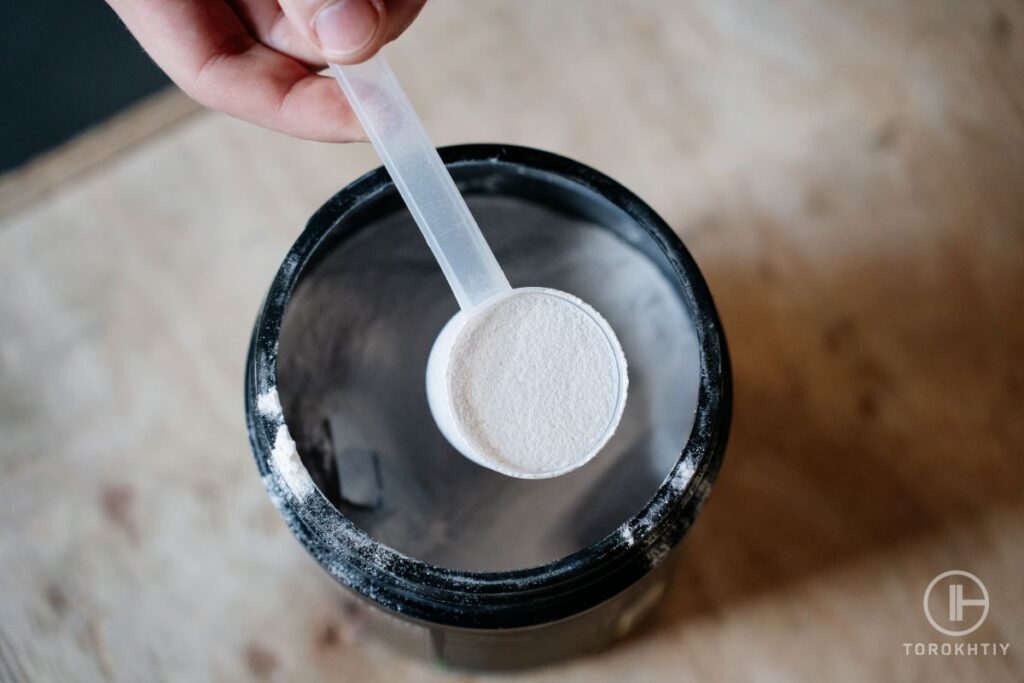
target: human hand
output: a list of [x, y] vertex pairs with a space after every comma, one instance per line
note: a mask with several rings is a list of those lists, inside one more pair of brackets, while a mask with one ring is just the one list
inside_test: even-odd
[[375, 54], [383, 45], [399, 36], [412, 22], [426, 0], [106, 0], [149, 54], [182, 90], [202, 104], [241, 119], [297, 137], [322, 141], [341, 142], [366, 139], [361, 127], [334, 79], [316, 74], [329, 61], [346, 64], [362, 62]]

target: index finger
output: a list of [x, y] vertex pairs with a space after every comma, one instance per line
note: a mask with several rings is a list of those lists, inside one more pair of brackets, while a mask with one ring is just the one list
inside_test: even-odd
[[110, 5], [154, 60], [182, 90], [202, 104], [239, 118], [298, 137], [315, 140], [341, 142], [366, 139], [348, 103], [332, 79], [311, 73], [303, 64], [262, 44], [249, 34], [241, 20], [224, 0], [197, 3], [189, 0], [107, 0]]

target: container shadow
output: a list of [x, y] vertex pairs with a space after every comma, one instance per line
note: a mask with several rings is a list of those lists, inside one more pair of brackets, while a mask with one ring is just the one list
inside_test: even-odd
[[[637, 637], [776, 591], [806, 578], [938, 533], [948, 526], [983, 517], [991, 510], [1024, 502], [1024, 419], [1021, 409], [1024, 392], [1019, 359], [1024, 356], [1024, 329], [1018, 315], [1021, 296], [987, 297], [982, 284], [928, 276], [928, 249], [917, 263], [866, 253], [825, 254], [837, 261], [825, 269], [781, 248], [779, 260], [738, 262], [725, 257], [700, 258], [701, 244], [693, 245], [716, 300], [728, 340], [733, 365], [735, 401], [730, 441], [720, 476], [703, 513], [685, 541], [662, 604]], [[774, 226], [756, 226], [769, 233]]]

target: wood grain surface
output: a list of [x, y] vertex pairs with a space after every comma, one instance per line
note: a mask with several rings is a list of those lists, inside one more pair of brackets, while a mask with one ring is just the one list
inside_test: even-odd
[[[737, 393], [732, 438], [719, 483], [691, 534], [658, 614], [639, 632], [600, 656], [501, 680], [516, 681], [964, 680], [1014, 681], [1024, 676], [1024, 3], [1008, 0], [561, 3], [431, 0], [421, 19], [388, 53], [438, 144], [501, 140], [557, 151], [604, 170], [642, 196], [675, 227], [707, 275], [731, 345]], [[279, 260], [322, 200], [377, 163], [370, 148], [302, 143], [208, 112], [162, 131], [0, 219], [0, 680], [81, 681], [474, 681], [396, 657], [364, 635], [362, 609], [345, 597], [287, 532], [264, 492], [248, 450], [242, 411], [243, 364], [252, 321]], [[907, 656], [903, 643], [954, 642], [930, 628], [921, 609], [922, 592], [935, 575], [950, 568], [971, 571], [986, 583], [992, 606], [984, 625], [961, 642], [1009, 642], [1006, 656]]]

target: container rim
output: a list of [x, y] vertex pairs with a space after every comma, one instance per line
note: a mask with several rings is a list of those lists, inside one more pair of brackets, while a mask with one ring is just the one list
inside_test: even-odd
[[693, 522], [709, 492], [724, 455], [732, 406], [731, 372], [724, 336], [709, 290], [693, 258], [670, 227], [648, 205], [616, 181], [583, 164], [549, 152], [505, 144], [468, 144], [439, 148], [441, 158], [450, 169], [485, 164], [515, 173], [528, 171], [570, 189], [609, 201], [651, 238], [667, 260], [696, 327], [700, 364], [698, 400], [691, 431], [676, 463], [647, 504], [608, 536], [566, 557], [536, 567], [498, 572], [477, 572], [452, 569], [417, 560], [376, 541], [334, 507], [313, 483], [301, 462], [283, 463], [274, 453], [283, 425], [282, 415], [265, 410], [265, 398], [277, 391], [278, 338], [285, 309], [307, 263], [339, 222], [359, 206], [395, 189], [384, 167], [370, 171], [334, 195], [313, 215], [283, 261], [257, 317], [246, 363], [245, 403], [248, 431], [257, 466], [271, 498], [294, 535], [335, 579], [372, 603], [410, 618], [434, 624], [483, 629], [525, 627], [570, 617], [610, 599], [646, 575], [665, 558]]

